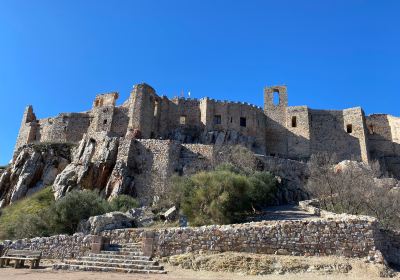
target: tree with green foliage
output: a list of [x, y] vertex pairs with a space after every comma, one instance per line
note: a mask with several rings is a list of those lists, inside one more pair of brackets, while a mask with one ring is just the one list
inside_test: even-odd
[[201, 172], [188, 177], [176, 177], [172, 179], [172, 183], [171, 200], [180, 207], [183, 212], [188, 218], [190, 225], [225, 224], [240, 222], [243, 214], [252, 210], [267, 206], [276, 191], [276, 187], [277, 183], [273, 175], [267, 172], [255, 172], [248, 174], [242, 172], [231, 165], [225, 165], [216, 168], [216, 170], [207, 172]]
[[92, 191], [72, 191], [52, 205], [49, 210], [49, 224], [53, 233], [63, 233], [74, 234], [80, 221], [84, 219], [88, 219], [89, 217], [99, 215], [108, 212], [109, 208], [107, 201], [102, 198], [96, 193]]

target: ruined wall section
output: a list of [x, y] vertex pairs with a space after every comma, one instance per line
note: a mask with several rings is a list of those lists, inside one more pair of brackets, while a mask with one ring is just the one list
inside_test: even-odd
[[[351, 153], [360, 151], [360, 160], [366, 163], [369, 163], [369, 157], [368, 142], [367, 129], [365, 115], [361, 107], [352, 108], [343, 110], [343, 119], [345, 128], [347, 133], [358, 140], [358, 145], [356, 142], [350, 141], [350, 145], [354, 143], [354, 146], [349, 145], [348, 147], [349, 153]], [[351, 126], [351, 132], [348, 131]]]
[[151, 199], [155, 196], [160, 195], [164, 193], [169, 179], [174, 173], [177, 167], [179, 161], [180, 149], [181, 147], [178, 142], [169, 140], [138, 139], [134, 141], [134, 146], [133, 155], [129, 158], [134, 161], [128, 164], [133, 167], [134, 173], [134, 183], [137, 197], [145, 204], [151, 203]]
[[310, 121], [311, 119], [311, 154], [316, 153], [327, 152], [332, 154], [335, 153], [339, 161], [347, 159], [351, 159], [368, 163], [369, 155], [367, 148], [366, 128], [364, 124], [364, 114], [360, 108], [353, 108], [342, 111], [316, 110], [311, 110]]
[[386, 156], [391, 157], [396, 156], [400, 156], [400, 150], [397, 145], [400, 145], [400, 119], [389, 115], [383, 114], [374, 114], [366, 117], [366, 123], [368, 130], [368, 137], [370, 145], [370, 149], [371, 153], [374, 157], [379, 157]]
[[47, 118], [39, 120], [39, 127], [36, 134], [36, 141], [44, 142], [59, 143], [76, 143], [80, 141], [85, 133], [87, 132], [90, 125], [91, 120], [91, 116], [87, 113], [63, 113], [55, 117], [51, 118]]
[[33, 107], [30, 105], [25, 108], [25, 110], [22, 119], [16, 143], [14, 150], [14, 154], [13, 157], [15, 158], [17, 155], [17, 151], [24, 145], [32, 142], [36, 140], [36, 132], [38, 128], [38, 123], [35, 115], [33, 111]]
[[190, 143], [197, 142], [203, 130], [203, 126], [200, 119], [200, 103], [198, 99], [175, 98], [171, 100], [163, 99], [161, 113], [161, 123], [165, 123], [160, 128], [160, 136], [164, 139], [173, 139], [185, 143]]
[[384, 114], [374, 114], [366, 117], [366, 123], [368, 131], [369, 150], [371, 155], [371, 158], [379, 160], [384, 171], [388, 171], [392, 175], [398, 178], [400, 177], [400, 118]]
[[158, 115], [158, 106], [161, 102], [161, 98], [156, 94], [153, 88], [146, 84], [140, 84], [135, 86], [131, 93], [128, 117], [129, 117], [128, 131], [137, 131], [140, 135], [141, 138], [153, 138], [159, 134], [158, 128], [159, 128], [160, 115]]
[[288, 157], [292, 159], [300, 159], [300, 160], [309, 158], [311, 154], [310, 145], [310, 117], [309, 108], [306, 106], [297, 106], [295, 107], [288, 107], [286, 115], [286, 126], [288, 131], [287, 135], [288, 147]]
[[118, 136], [123, 137], [126, 133], [128, 128], [129, 120], [128, 114], [129, 112], [129, 108], [122, 106], [118, 106], [120, 107], [115, 107], [112, 119], [111, 132]]
[[[243, 143], [244, 144], [249, 144], [248, 147], [259, 153], [265, 153], [265, 131], [266, 125], [265, 116], [262, 108], [246, 103], [221, 101], [205, 98], [201, 100], [200, 109], [201, 115], [200, 119], [205, 128], [205, 138], [203, 143], [207, 143], [219, 145], [224, 143], [235, 144]], [[218, 134], [214, 132], [223, 132]]]
[[212, 168], [215, 157], [215, 150], [214, 145], [194, 144], [182, 144], [180, 151], [178, 171], [180, 175], [184, 174], [186, 175], [194, 173], [200, 170], [208, 170]]
[[[272, 87], [268, 87], [264, 89], [264, 112], [266, 116], [266, 151], [268, 155], [276, 156], [287, 157], [288, 153], [288, 132], [286, 127], [287, 117], [288, 98], [286, 86], [274, 86]], [[275, 99], [278, 102], [274, 102]]]

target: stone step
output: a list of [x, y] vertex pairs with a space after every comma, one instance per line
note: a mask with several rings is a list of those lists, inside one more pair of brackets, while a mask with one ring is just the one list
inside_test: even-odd
[[83, 257], [78, 257], [77, 260], [88, 261], [102, 262], [121, 263], [133, 264], [148, 265], [156, 265], [160, 264], [156, 261], [149, 260], [135, 259], [115, 258], [93, 257], [85, 256]]
[[163, 266], [155, 265], [145, 265], [131, 264], [121, 263], [101, 262], [88, 261], [76, 260], [65, 260], [65, 264], [74, 265], [87, 266], [108, 267], [120, 268], [129, 269], [151, 270], [164, 270]]
[[109, 247], [124, 248], [141, 248], [142, 244], [140, 243], [126, 243], [124, 244], [110, 244]]
[[103, 250], [99, 252], [102, 254], [117, 255], [127, 255], [140, 256], [144, 254], [142, 252], [134, 251], [118, 251], [116, 250], [114, 251]]
[[61, 264], [56, 264], [52, 266], [54, 270], [65, 270], [82, 271], [86, 271], [107, 272], [112, 272], [131, 273], [152, 274], [166, 274], [167, 272], [163, 270], [152, 270], [136, 269], [132, 269], [113, 267], [90, 266], [79, 265]]
[[108, 247], [104, 250], [106, 251], [119, 252], [130, 252], [134, 253], [137, 252], [141, 252], [141, 248], [124, 248], [112, 247]]
[[141, 260], [150, 260], [150, 257], [146, 256], [129, 255], [125, 254], [102, 254], [104, 253], [96, 254], [90, 253], [86, 256], [91, 257], [107, 258], [122, 259]]

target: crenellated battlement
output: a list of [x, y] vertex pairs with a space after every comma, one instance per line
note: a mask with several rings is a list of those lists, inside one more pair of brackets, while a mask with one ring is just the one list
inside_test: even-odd
[[264, 88], [264, 108], [248, 103], [214, 99], [207, 97], [199, 99], [195, 98], [159, 96], [151, 86], [143, 83], [134, 86], [128, 100], [120, 106], [116, 106], [116, 101], [120, 95], [116, 92], [104, 93], [96, 96], [91, 110], [81, 113], [61, 114], [55, 117], [37, 120], [31, 105], [25, 111], [16, 145], [16, 150], [22, 145], [33, 142], [79, 142], [85, 134], [103, 132], [111, 136], [151, 139], [170, 139], [185, 143], [197, 143], [217, 145], [228, 144], [242, 144], [252, 149], [257, 153], [295, 159], [308, 159], [313, 153], [322, 152], [336, 153], [339, 159], [356, 159], [367, 162], [372, 158], [389, 158], [396, 163], [400, 163], [400, 119], [383, 114], [377, 114], [366, 117], [363, 110], [359, 107], [342, 110], [314, 110], [304, 106], [288, 106], [287, 86], [273, 86]]

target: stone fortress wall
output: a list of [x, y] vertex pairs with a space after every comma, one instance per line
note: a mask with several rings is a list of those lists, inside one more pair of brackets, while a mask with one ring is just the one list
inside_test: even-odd
[[[264, 91], [264, 109], [247, 103], [220, 101], [207, 98], [198, 99], [182, 98], [169, 99], [164, 96], [158, 96], [153, 88], [145, 84], [139, 84], [134, 87], [128, 100], [122, 106], [115, 106], [119, 94], [115, 92], [98, 95], [95, 99], [91, 110], [80, 113], [63, 113], [55, 117], [37, 120], [32, 107], [28, 106], [24, 114], [16, 145], [15, 152], [25, 144], [36, 142], [65, 142], [78, 143], [84, 136], [104, 132], [111, 137], [131, 137], [138, 139], [176, 140], [182, 143], [215, 145], [232, 144], [242, 144], [259, 154], [269, 155], [298, 160], [307, 160], [313, 153], [322, 152], [337, 153], [338, 160], [351, 159], [367, 162], [372, 159], [379, 159], [388, 170], [395, 175], [400, 176], [400, 118], [382, 114], [366, 116], [360, 107], [343, 110], [316, 110], [303, 106], [288, 106], [287, 86], [266, 87]], [[278, 101], [274, 102], [275, 96]]]

